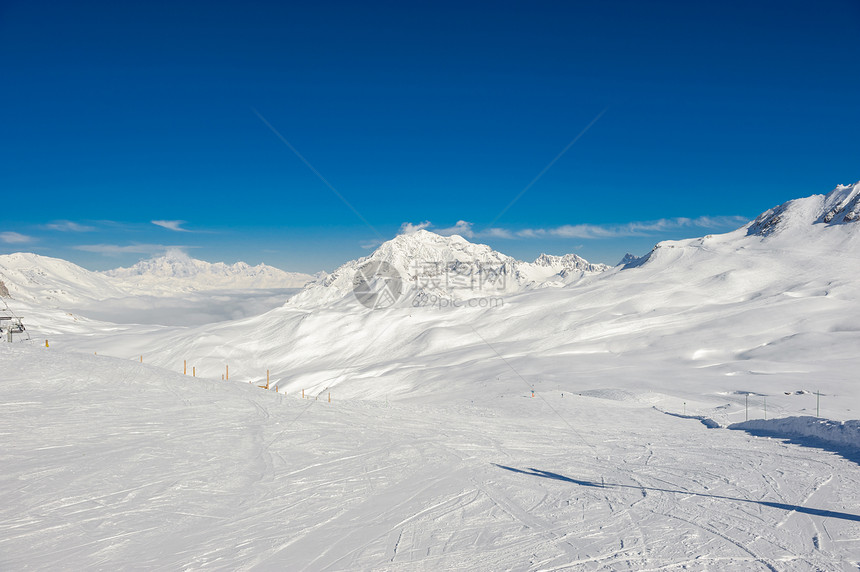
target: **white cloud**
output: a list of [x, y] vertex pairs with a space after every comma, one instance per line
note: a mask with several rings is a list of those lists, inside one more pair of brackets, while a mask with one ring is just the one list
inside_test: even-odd
[[432, 225], [429, 221], [425, 221], [417, 224], [413, 224], [409, 222], [403, 222], [398, 233], [399, 234], [411, 234], [420, 230], [426, 229]]
[[511, 239], [515, 238], [515, 234], [508, 229], [498, 228], [489, 228], [479, 233], [476, 233], [477, 236], [484, 236], [496, 238]]
[[563, 225], [558, 227], [542, 229], [526, 229], [515, 232], [517, 236], [525, 238], [539, 238], [549, 236], [568, 238], [599, 239], [624, 237], [643, 236], [684, 228], [727, 229], [737, 228], [750, 221], [746, 218], [738, 216], [703, 216], [693, 219], [681, 217], [651, 221], [635, 221], [621, 224], [607, 225], [582, 224], [576, 225]]
[[[401, 225], [400, 234], [408, 234], [425, 228], [444, 236], [459, 235], [467, 239], [482, 238], [491, 238], [514, 239], [518, 238], [535, 239], [551, 237], [589, 239], [606, 239], [624, 237], [649, 236], [659, 233], [684, 228], [718, 229], [725, 230], [737, 228], [749, 222], [744, 216], [702, 216], [697, 218], [679, 217], [649, 221], [633, 221], [628, 223], [599, 225], [591, 224], [564, 225], [546, 228], [531, 228], [516, 230], [494, 227], [476, 231], [473, 223], [460, 219], [454, 226], [443, 228], [436, 228], [428, 221], [416, 224], [406, 222]], [[374, 248], [380, 242], [374, 242], [361, 245], [365, 248]]]
[[23, 234], [12, 231], [7, 231], [5, 232], [0, 232], [0, 242], [8, 244], [18, 244], [30, 242], [34, 240], [33, 237], [28, 236]]
[[692, 220], [693, 225], [702, 228], [725, 228], [729, 227], [738, 228], [750, 222], [750, 219], [740, 216], [702, 216]]
[[72, 221], [60, 220], [44, 225], [44, 229], [65, 232], [88, 232], [96, 230], [95, 227], [80, 224]]
[[473, 230], [473, 223], [462, 220], [459, 220], [454, 226], [446, 228], [436, 229], [433, 231], [443, 236], [458, 235], [467, 238], [473, 238], [477, 235]]
[[180, 220], [152, 220], [151, 223], [169, 230], [180, 232], [192, 232], [187, 229], [181, 228], [181, 225], [186, 223], [188, 221]]

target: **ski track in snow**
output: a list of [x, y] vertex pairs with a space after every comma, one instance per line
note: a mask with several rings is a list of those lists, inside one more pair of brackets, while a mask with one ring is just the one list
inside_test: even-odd
[[[510, 275], [500, 307], [412, 307], [408, 300], [384, 311], [365, 310], [349, 294], [359, 259], [315, 280], [286, 304], [257, 316], [287, 296], [286, 291], [197, 291], [204, 287], [278, 287], [286, 275], [265, 267], [213, 265], [174, 256], [145, 263], [118, 278], [90, 272], [64, 261], [24, 253], [1, 257], [0, 268], [34, 343], [0, 344], [0, 569], [303, 570], [855, 570], [860, 566], [860, 472], [857, 367], [860, 225], [854, 221], [860, 184], [780, 205], [734, 233], [662, 243], [624, 270], [593, 266], [577, 257], [542, 257], [528, 265], [459, 238], [420, 232], [384, 243], [370, 258], [393, 263], [405, 277], [416, 260], [501, 263]], [[452, 300], [474, 291], [430, 292]], [[269, 376], [275, 392], [257, 388]]]
[[[836, 454], [720, 429], [662, 414], [643, 402], [544, 395], [594, 449], [582, 442], [541, 400], [500, 398], [484, 407], [305, 401], [237, 383], [189, 378], [135, 362], [7, 345], [0, 354], [5, 374], [0, 390], [3, 476], [0, 492], [0, 568], [113, 568], [131, 563], [147, 569], [436, 570], [440, 569], [607, 570], [736, 569], [753, 570], [851, 570], [860, 558], [860, 469]], [[833, 516], [802, 512], [803, 508], [830, 511]]]

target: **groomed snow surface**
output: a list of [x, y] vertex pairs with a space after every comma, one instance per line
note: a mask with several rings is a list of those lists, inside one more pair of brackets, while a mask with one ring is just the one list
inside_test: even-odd
[[[512, 273], [499, 306], [459, 305], [470, 292], [433, 287], [444, 305], [417, 307], [405, 302], [381, 311], [362, 307], [349, 292], [358, 261], [322, 276], [285, 304], [262, 314], [206, 324], [115, 323], [129, 311], [106, 303], [99, 321], [63, 308], [64, 300], [97, 308], [100, 297], [63, 280], [80, 271], [52, 261], [6, 277], [16, 311], [25, 317], [32, 343], [0, 344], [0, 569], [451, 570], [856, 570], [860, 562], [860, 457], [858, 451], [860, 303], [860, 223], [855, 218], [857, 185], [777, 206], [737, 232], [665, 243], [620, 269], [597, 268], [576, 257], [526, 265], [460, 238], [420, 233], [395, 238], [372, 255], [405, 273], [415, 256], [454, 264], [461, 255], [499, 262]], [[107, 279], [80, 274], [81, 280], [108, 293]], [[210, 306], [228, 311], [232, 298], [213, 293]]]
[[641, 402], [542, 391], [534, 399], [526, 388], [474, 403], [426, 406], [392, 401], [306, 399], [264, 391], [252, 385], [192, 378], [128, 360], [6, 345], [0, 348], [5, 373], [0, 389], [3, 473], [0, 489], [0, 569], [87, 569], [432, 570], [666, 570], [854, 570], [860, 557], [860, 477], [857, 465], [837, 455], [728, 430], [711, 430], [699, 423], [666, 415]]

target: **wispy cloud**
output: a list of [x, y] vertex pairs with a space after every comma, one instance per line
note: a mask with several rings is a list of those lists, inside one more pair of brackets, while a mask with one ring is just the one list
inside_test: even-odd
[[43, 226], [44, 229], [49, 230], [65, 232], [88, 232], [96, 230], [96, 227], [80, 224], [72, 221], [64, 220], [58, 220]]
[[635, 221], [626, 223], [601, 225], [589, 224], [566, 225], [544, 228], [531, 228], [516, 230], [494, 227], [475, 232], [473, 223], [463, 220], [450, 227], [437, 228], [427, 221], [418, 224], [406, 223], [401, 224], [401, 234], [425, 228], [444, 236], [459, 235], [469, 239], [476, 238], [530, 239], [555, 237], [559, 238], [606, 239], [626, 237], [648, 236], [684, 228], [694, 228], [716, 230], [730, 230], [741, 226], [750, 221], [746, 218], [739, 216], [704, 216], [696, 218], [680, 217], [647, 221]]
[[683, 217], [650, 221], [636, 221], [620, 224], [598, 225], [589, 224], [567, 225], [550, 228], [524, 229], [516, 232], [517, 236], [525, 238], [537, 238], [549, 236], [565, 238], [598, 239], [604, 239], [624, 237], [649, 236], [655, 234], [685, 228], [716, 229], [731, 229], [739, 227], [749, 222], [745, 217], [735, 216], [702, 216], [694, 219]]
[[5, 232], [0, 232], [0, 242], [8, 244], [21, 244], [31, 242], [35, 239], [33, 237], [16, 232], [12, 231], [7, 231]]
[[459, 235], [465, 238], [478, 238], [482, 237], [511, 239], [516, 238], [516, 234], [512, 231], [504, 228], [492, 227], [479, 231], [475, 231], [473, 223], [462, 220], [459, 220], [454, 226], [446, 228], [434, 229], [435, 232], [444, 236]]
[[473, 229], [473, 223], [463, 220], [459, 220], [454, 226], [445, 228], [436, 228], [432, 231], [444, 236], [458, 235], [466, 238], [474, 238], [476, 234]]
[[188, 221], [180, 220], [152, 220], [151, 223], [169, 230], [180, 232], [193, 232], [180, 226], [184, 224]]
[[80, 245], [73, 247], [77, 250], [101, 254], [107, 256], [119, 256], [125, 254], [146, 254], [150, 255], [161, 254], [174, 249], [182, 251], [194, 247], [188, 246], [176, 246], [156, 244], [136, 244], [126, 245], [104, 244], [91, 244], [87, 245]]
[[404, 222], [401, 226], [398, 234], [411, 234], [420, 230], [426, 229], [432, 225], [429, 221], [425, 221], [420, 223], [415, 224], [408, 222]]

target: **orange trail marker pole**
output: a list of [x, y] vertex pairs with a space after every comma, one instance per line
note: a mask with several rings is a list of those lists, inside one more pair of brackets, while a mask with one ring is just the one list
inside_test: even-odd
[[186, 375], [187, 375], [187, 360], [183, 360], [183, 374]]
[[47, 338], [45, 341], [45, 346], [46, 348], [50, 346], [49, 345]]
[[196, 377], [196, 366], [193, 366], [192, 370], [193, 372], [193, 377]]
[[331, 403], [331, 394], [329, 391], [328, 398], [328, 402]]
[[302, 398], [305, 398], [304, 388], [302, 391]]
[[226, 368], [226, 375], [225, 379], [228, 380], [229, 380], [229, 365], [227, 365]]

